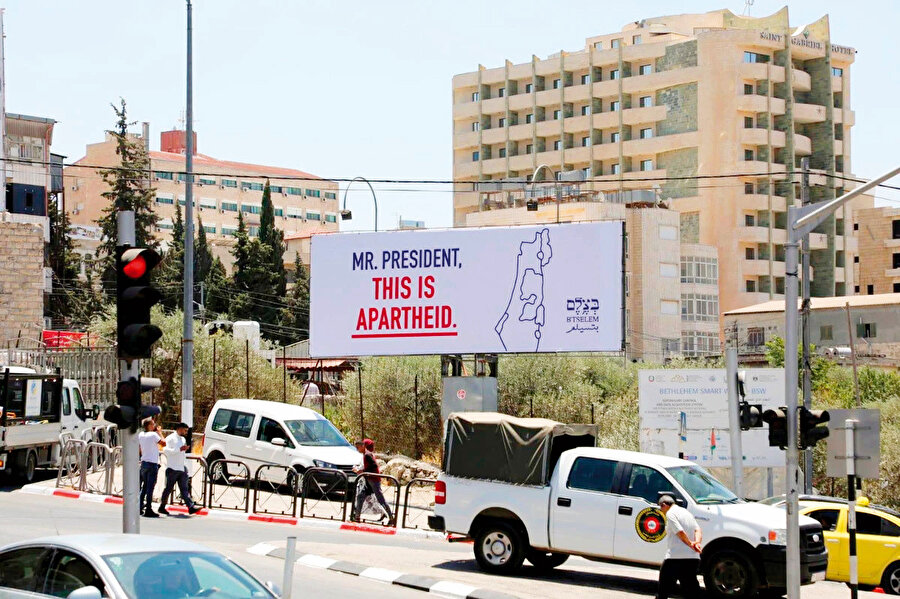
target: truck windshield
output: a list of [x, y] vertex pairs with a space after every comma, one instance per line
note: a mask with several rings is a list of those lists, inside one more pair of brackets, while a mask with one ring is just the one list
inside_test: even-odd
[[350, 446], [350, 444], [336, 428], [327, 420], [288, 420], [284, 422], [292, 435], [300, 445], [313, 446]]
[[667, 469], [684, 490], [699, 504], [710, 504], [733, 503], [741, 500], [729, 490], [709, 473], [705, 470], [697, 466], [682, 466]]

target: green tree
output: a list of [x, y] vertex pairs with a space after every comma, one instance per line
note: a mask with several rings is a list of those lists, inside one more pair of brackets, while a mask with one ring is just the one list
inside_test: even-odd
[[48, 261], [53, 273], [53, 290], [49, 298], [47, 306], [48, 315], [53, 319], [55, 328], [67, 327], [77, 320], [74, 316], [77, 311], [81, 285], [78, 279], [80, 272], [80, 262], [78, 254], [74, 250], [74, 242], [69, 233], [69, 216], [58, 208], [57, 202], [54, 198], [48, 202], [48, 215], [50, 230], [50, 240], [48, 250]]
[[163, 256], [162, 263], [157, 270], [156, 285], [162, 293], [163, 298], [161, 303], [168, 310], [174, 310], [182, 306], [183, 300], [184, 270], [184, 239], [185, 229], [180, 204], [176, 203], [176, 211], [171, 236], [171, 240]]
[[149, 176], [150, 160], [143, 143], [129, 136], [128, 127], [135, 123], [128, 121], [125, 101], [121, 98], [119, 106], [111, 105], [117, 117], [115, 128], [111, 131], [116, 143], [116, 153], [120, 160], [117, 166], [100, 170], [100, 175], [110, 189], [100, 194], [109, 201], [97, 223], [101, 229], [101, 242], [97, 249], [97, 256], [104, 286], [108, 295], [112, 297], [115, 284], [114, 265], [115, 248], [117, 244], [117, 212], [129, 209], [135, 213], [135, 232], [136, 246], [157, 249], [159, 244], [152, 234], [159, 218], [151, 207], [155, 189], [150, 187]]
[[228, 291], [232, 283], [228, 278], [225, 267], [219, 258], [215, 257], [205, 280], [206, 288], [205, 308], [208, 316], [213, 319], [223, 315], [227, 315], [230, 310], [230, 298]]
[[[812, 391], [818, 391], [828, 383], [829, 374], [833, 366], [832, 362], [815, 354], [815, 345], [810, 344], [809, 349], [811, 368], [811, 375]], [[785, 366], [785, 354], [784, 339], [776, 336], [766, 342], [766, 359], [770, 366], [780, 368]], [[798, 386], [802, 384], [803, 373], [802, 368], [802, 346], [798, 345], [797, 355], [798, 369]]]
[[271, 199], [271, 193], [269, 181], [267, 180], [264, 188], [261, 206], [259, 237], [261, 243], [271, 248], [271, 257], [272, 293], [277, 297], [282, 298], [286, 295], [287, 281], [287, 274], [284, 266], [283, 257], [286, 250], [283, 232], [275, 226], [274, 206]]
[[288, 298], [288, 302], [281, 315], [282, 331], [282, 340], [287, 343], [295, 342], [309, 337], [309, 276], [300, 259], [299, 252], [295, 256], [293, 276], [293, 283]]

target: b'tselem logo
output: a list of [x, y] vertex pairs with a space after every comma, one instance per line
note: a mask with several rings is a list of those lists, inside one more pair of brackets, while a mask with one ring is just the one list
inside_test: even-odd
[[647, 507], [638, 513], [635, 520], [635, 528], [638, 535], [643, 541], [651, 543], [656, 543], [662, 540], [666, 536], [665, 516], [662, 511], [655, 507]]

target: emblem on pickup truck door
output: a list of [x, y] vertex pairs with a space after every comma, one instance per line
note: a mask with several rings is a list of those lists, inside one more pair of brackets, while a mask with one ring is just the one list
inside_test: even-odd
[[635, 519], [635, 528], [638, 535], [643, 541], [651, 543], [656, 543], [662, 540], [666, 536], [665, 516], [657, 507], [647, 507], [639, 512]]

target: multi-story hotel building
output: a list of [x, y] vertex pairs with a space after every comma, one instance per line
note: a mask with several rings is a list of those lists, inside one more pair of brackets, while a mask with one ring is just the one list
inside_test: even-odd
[[[620, 32], [588, 38], [582, 50], [552, 54], [548, 58], [476, 70], [453, 77], [454, 224], [467, 225], [472, 214], [521, 204], [522, 197], [511, 191], [501, 203], [478, 182], [514, 179], [525, 181], [543, 164], [542, 175], [576, 170], [585, 180], [574, 195], [564, 193], [561, 202], [576, 201], [584, 208], [587, 195], [600, 202], [607, 194], [649, 189], [680, 214], [681, 242], [718, 248], [719, 301], [722, 312], [783, 296], [786, 207], [799, 202], [800, 158], [810, 158], [810, 201], [826, 200], [854, 186], [840, 177], [851, 177], [851, 129], [855, 118], [850, 106], [850, 73], [856, 50], [831, 43], [828, 16], [804, 27], [790, 27], [787, 7], [770, 16], [760, 18], [739, 17], [727, 10], [646, 19], [626, 25]], [[855, 288], [853, 257], [857, 252], [849, 205], [811, 236], [811, 284], [813, 296], [845, 295]], [[577, 209], [567, 219], [584, 218], [583, 208]]]
[[854, 268], [856, 272], [854, 293], [866, 295], [893, 293], [900, 293], [900, 208], [892, 207], [878, 207], [856, 210], [855, 216], [859, 248], [859, 254], [854, 259]]
[[[238, 213], [242, 214], [250, 236], [257, 235], [260, 222], [262, 197], [265, 181], [269, 181], [275, 213], [275, 224], [286, 236], [338, 230], [338, 184], [299, 170], [215, 159], [203, 154], [194, 154], [194, 215], [201, 221], [215, 253], [229, 269], [233, 261], [230, 252], [237, 227]], [[101, 194], [109, 189], [95, 167], [110, 167], [119, 163], [115, 139], [110, 133], [103, 142], [87, 145], [85, 156], [65, 169], [66, 208], [74, 225], [92, 226], [96, 224], [108, 202]], [[185, 204], [185, 131], [162, 131], [160, 151], [150, 151], [150, 184], [155, 190], [154, 209], [160, 217], [156, 234], [163, 242], [169, 242], [177, 201], [183, 212]], [[285, 264], [293, 264], [294, 254], [286, 251]]]

